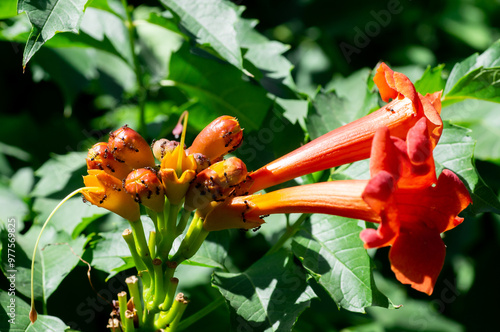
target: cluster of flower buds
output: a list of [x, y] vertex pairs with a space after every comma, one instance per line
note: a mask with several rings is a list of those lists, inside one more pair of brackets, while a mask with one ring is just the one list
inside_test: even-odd
[[[246, 179], [247, 173], [245, 164], [238, 158], [221, 159], [227, 154], [235, 149], [241, 144], [243, 131], [234, 117], [222, 116], [216, 119], [200, 132], [189, 149], [184, 146], [184, 135], [181, 141], [162, 139], [154, 141], [151, 147], [142, 136], [126, 125], [111, 133], [108, 142], [97, 143], [88, 151], [87, 160], [88, 175], [83, 178], [87, 189], [83, 193], [85, 200], [114, 212], [131, 221], [139, 220], [139, 203], [157, 213], [164, 212], [165, 196], [171, 204], [179, 205], [185, 199], [185, 208], [189, 211], [206, 207], [213, 201], [221, 202], [233, 193], [235, 187]], [[159, 165], [155, 165], [155, 158], [159, 161]]]

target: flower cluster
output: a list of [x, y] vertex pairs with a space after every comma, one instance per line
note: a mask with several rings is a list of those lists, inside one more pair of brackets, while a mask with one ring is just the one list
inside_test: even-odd
[[[427, 294], [431, 294], [444, 261], [445, 247], [440, 235], [462, 223], [457, 215], [471, 203], [469, 193], [458, 177], [447, 169], [437, 177], [432, 153], [439, 140], [443, 127], [440, 115], [441, 91], [423, 96], [417, 92], [409, 79], [382, 63], [377, 70], [374, 80], [386, 105], [371, 114], [330, 132], [249, 174], [244, 162], [234, 157], [224, 159], [225, 155], [237, 148], [244, 135], [237, 120], [229, 116], [219, 117], [202, 130], [188, 149], [184, 142], [187, 115], [181, 128], [182, 135], [179, 142], [163, 139], [153, 142], [152, 149], [140, 135], [126, 126], [110, 134], [108, 143], [99, 143], [90, 149], [87, 157], [88, 175], [84, 177], [86, 187], [83, 193], [85, 200], [114, 212], [131, 221], [133, 240], [127, 240], [139, 273], [145, 281], [145, 305], [154, 312], [159, 312], [158, 327], [174, 318], [167, 310], [173, 302], [172, 286], [154, 286], [159, 279], [171, 280], [175, 266], [194, 255], [209, 232], [231, 228], [256, 229], [264, 223], [265, 216], [276, 213], [324, 213], [359, 219], [379, 224], [378, 229], [367, 228], [359, 234], [367, 249], [391, 246], [389, 257], [392, 269], [399, 281]], [[335, 167], [369, 158], [371, 179], [334, 181], [287, 188], [260, 194], [261, 190], [310, 173]], [[139, 204], [143, 205], [155, 224], [155, 230], [146, 242], [139, 220], [140, 214]], [[181, 244], [175, 253], [170, 253], [174, 239], [183, 233], [192, 210], [194, 216]]]

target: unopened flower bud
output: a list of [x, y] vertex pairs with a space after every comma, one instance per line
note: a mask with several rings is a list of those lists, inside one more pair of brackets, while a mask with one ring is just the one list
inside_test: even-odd
[[127, 192], [133, 196], [135, 201], [157, 212], [162, 212], [163, 210], [165, 198], [162, 184], [153, 169], [147, 168], [142, 168], [132, 171], [123, 182], [123, 186]]
[[152, 150], [154, 155], [157, 160], [161, 161], [166, 154], [169, 153], [171, 154], [174, 150], [179, 144], [180, 143], [176, 141], [172, 141], [164, 138], [163, 139], [157, 140], [153, 142], [152, 146]]
[[229, 116], [221, 116], [213, 121], [200, 132], [189, 149], [189, 154], [201, 153], [212, 161], [223, 156], [228, 153], [233, 151], [241, 144], [243, 137], [243, 132], [236, 118]]
[[125, 125], [110, 134], [108, 145], [110, 151], [116, 160], [123, 162], [135, 169], [143, 167], [153, 167], [155, 164], [154, 158], [149, 145], [142, 136], [132, 129]]
[[186, 196], [184, 208], [188, 210], [201, 209], [207, 206], [210, 202], [223, 200], [229, 196], [237, 185], [246, 178], [247, 174], [246, 165], [239, 159], [234, 157], [219, 162], [212, 165], [208, 168], [198, 174], [194, 181], [191, 184]]
[[196, 153], [193, 155], [197, 165], [197, 168], [196, 173], [198, 173], [204, 170], [210, 166], [211, 164], [210, 160], [207, 157], [200, 153]]
[[107, 173], [119, 179], [123, 179], [132, 171], [131, 167], [124, 163], [117, 161], [109, 151], [107, 143], [101, 142], [94, 145], [88, 152], [86, 160], [88, 169], [96, 169], [103, 170]]

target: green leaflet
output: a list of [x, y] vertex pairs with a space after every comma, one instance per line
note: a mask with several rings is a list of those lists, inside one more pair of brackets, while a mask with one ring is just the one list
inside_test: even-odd
[[23, 54], [23, 68], [31, 58], [40, 48], [44, 43], [53, 37], [56, 33], [67, 31], [77, 33], [80, 21], [83, 15], [84, 7], [88, 0], [19, 0], [18, 5], [18, 13], [26, 12], [32, 25], [32, 29]]
[[310, 300], [317, 297], [308, 284], [303, 270], [295, 264], [292, 258], [284, 249], [274, 254], [262, 258], [243, 273], [227, 273], [217, 272], [213, 274], [212, 284], [217, 287], [228, 303], [231, 309], [233, 330], [272, 331], [291, 331], [299, 314], [310, 305]]

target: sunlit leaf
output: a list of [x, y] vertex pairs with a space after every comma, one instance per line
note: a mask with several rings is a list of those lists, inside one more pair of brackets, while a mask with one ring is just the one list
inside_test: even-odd
[[335, 301], [339, 307], [356, 312], [365, 312], [365, 308], [372, 306], [380, 306], [392, 309], [392, 303], [377, 289], [372, 274], [373, 265], [360, 238], [359, 234], [362, 229], [355, 220], [334, 216], [312, 215], [310, 223], [304, 224], [301, 230], [293, 239], [292, 248], [294, 253], [302, 262], [305, 268], [312, 272], [316, 277], [319, 283]]
[[23, 68], [31, 58], [40, 48], [43, 44], [57, 33], [67, 31], [77, 33], [79, 24], [84, 12], [84, 7], [88, 0], [19, 0], [18, 7], [19, 13], [26, 12], [32, 24], [32, 30], [24, 51], [23, 58]]
[[479, 99], [496, 102], [500, 102], [500, 41], [497, 41], [484, 52], [480, 55], [476, 53], [461, 62], [456, 64], [450, 74], [445, 86], [443, 104], [444, 106], [467, 99]]
[[310, 301], [316, 296], [308, 284], [304, 273], [294, 262], [292, 258], [284, 249], [274, 254], [262, 258], [243, 273], [229, 273], [215, 272], [212, 282], [226, 299], [230, 307], [232, 315], [233, 330], [272, 331], [291, 331], [294, 324], [299, 314], [310, 305]]
[[414, 85], [416, 90], [423, 95], [426, 95], [427, 93], [431, 93], [442, 90], [444, 89], [446, 82], [443, 77], [442, 73], [444, 66], [444, 64], [433, 68], [429, 65], [422, 76], [419, 80], [415, 81]]
[[224, 1], [216, 0], [160, 0], [166, 7], [179, 16], [182, 25], [196, 37], [199, 44], [209, 44], [220, 56], [239, 69], [243, 69], [241, 53], [237, 38], [236, 31], [234, 26], [238, 18], [238, 15], [232, 6]]

